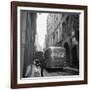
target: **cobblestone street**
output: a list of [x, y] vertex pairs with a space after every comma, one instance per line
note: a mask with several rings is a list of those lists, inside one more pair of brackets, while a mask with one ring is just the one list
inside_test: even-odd
[[50, 76], [63, 76], [70, 75], [74, 75], [78, 74], [78, 70], [75, 71], [72, 67], [72, 71], [71, 68], [67, 67], [63, 69], [61, 69], [49, 70], [49, 71], [44, 69], [43, 73], [45, 77]]
[[[73, 75], [78, 75], [79, 74], [78, 71], [79, 73], [78, 69], [73, 68], [69, 67], [65, 67], [62, 69], [46, 69], [48, 70], [44, 69], [43, 70], [43, 77], [54, 76], [60, 76]], [[39, 67], [35, 67], [37, 66], [33, 65], [32, 73], [31, 77], [41, 77], [41, 68]]]

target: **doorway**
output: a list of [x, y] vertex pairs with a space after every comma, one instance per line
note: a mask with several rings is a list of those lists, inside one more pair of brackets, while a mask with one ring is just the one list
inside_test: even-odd
[[75, 44], [72, 48], [72, 66], [75, 68], [79, 68], [79, 61], [77, 55], [77, 46]]
[[70, 66], [70, 49], [68, 43], [65, 43], [64, 46], [66, 54], [66, 65], [69, 66]]

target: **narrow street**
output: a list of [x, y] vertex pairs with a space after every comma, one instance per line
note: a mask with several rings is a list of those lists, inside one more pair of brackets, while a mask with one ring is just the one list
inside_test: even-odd
[[62, 69], [49, 70], [49, 71], [45, 69], [44, 68], [43, 73], [45, 77], [50, 76], [60, 76], [73, 75], [78, 75], [79, 73], [78, 69], [70, 68], [71, 67], [66, 67]]
[[43, 73], [45, 77], [50, 76], [61, 76], [68, 75], [72, 75], [72, 73], [71, 72], [67, 72], [63, 70], [54, 70], [48, 71], [44, 69]]
[[[62, 68], [64, 69], [48, 69], [50, 70], [43, 69], [43, 77], [54, 76], [60, 76], [73, 75], [78, 75], [79, 74], [78, 71], [79, 73], [78, 69], [67, 67]], [[33, 68], [33, 72], [32, 77], [41, 77], [41, 68], [39, 67], [34, 66]]]

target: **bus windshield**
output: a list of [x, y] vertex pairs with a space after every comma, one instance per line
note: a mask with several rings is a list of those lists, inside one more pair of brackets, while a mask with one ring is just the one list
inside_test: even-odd
[[45, 52], [46, 57], [51, 57], [49, 56], [60, 58], [64, 58], [65, 56], [65, 49], [62, 47], [54, 47], [52, 48], [48, 48]]

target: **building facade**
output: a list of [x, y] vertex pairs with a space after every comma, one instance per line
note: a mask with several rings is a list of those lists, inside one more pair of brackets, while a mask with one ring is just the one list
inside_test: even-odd
[[62, 39], [63, 37], [62, 46], [64, 46], [66, 48], [66, 52], [67, 62], [68, 65], [76, 68], [79, 68], [79, 15], [77, 14], [63, 14], [62, 21]]
[[66, 65], [69, 66], [76, 68], [79, 68], [79, 14], [61, 13], [63, 14], [58, 13], [60, 14], [56, 13], [58, 14], [49, 14], [47, 18], [47, 28], [46, 47], [47, 48], [50, 46], [61, 46], [65, 47], [66, 53]]
[[30, 65], [32, 66], [33, 62], [33, 60], [35, 49], [35, 38], [36, 34], [35, 36], [36, 32], [36, 22], [37, 14], [33, 12], [25, 11], [21, 11], [21, 12], [20, 16], [21, 14], [20, 18], [21, 22], [20, 20], [21, 24], [20, 22], [21, 25], [20, 26], [21, 34], [20, 32], [21, 36], [20, 41], [21, 39], [21, 46], [20, 44], [21, 48], [20, 51], [21, 49], [20, 53], [21, 51], [20, 55], [21, 53], [20, 57], [21, 67], [20, 66], [21, 73], [21, 77], [24, 77], [26, 72], [27, 66]]
[[59, 42], [60, 43], [62, 39], [62, 27], [61, 20], [62, 14], [49, 14], [47, 18], [47, 29], [46, 42], [46, 48], [48, 48], [50, 46], [58, 46]]

